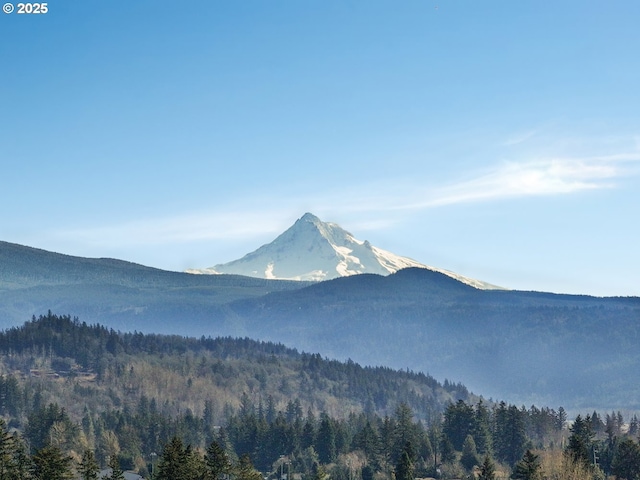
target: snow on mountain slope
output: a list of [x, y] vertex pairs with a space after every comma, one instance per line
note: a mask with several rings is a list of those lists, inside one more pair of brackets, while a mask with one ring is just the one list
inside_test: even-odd
[[306, 213], [289, 228], [272, 242], [265, 245], [237, 260], [209, 268], [186, 271], [195, 274], [237, 274], [260, 278], [317, 281], [364, 273], [387, 275], [403, 268], [414, 267], [424, 268], [439, 272], [479, 289], [497, 289], [502, 288], [445, 270], [425, 265], [406, 257], [402, 257], [373, 246], [367, 241], [361, 241], [335, 223], [323, 222], [311, 213]]

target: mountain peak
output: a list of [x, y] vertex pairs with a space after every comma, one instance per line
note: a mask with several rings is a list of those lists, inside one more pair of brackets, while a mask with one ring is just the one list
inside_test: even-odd
[[313, 214], [309, 212], [307, 212], [297, 221], [302, 221], [316, 223], [321, 223], [321, 221], [318, 217]]
[[215, 274], [235, 274], [268, 279], [305, 280], [318, 281], [365, 273], [388, 275], [404, 268], [413, 267], [423, 268], [442, 273], [466, 284], [482, 289], [493, 289], [498, 287], [445, 270], [425, 265], [406, 257], [402, 257], [374, 246], [368, 241], [361, 241], [335, 223], [324, 222], [308, 211], [288, 229], [271, 242], [237, 260], [202, 270], [190, 270], [189, 273]]

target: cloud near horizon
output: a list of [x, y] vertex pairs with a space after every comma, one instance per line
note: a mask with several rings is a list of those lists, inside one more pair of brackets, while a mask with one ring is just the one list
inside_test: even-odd
[[423, 185], [401, 181], [386, 188], [368, 185], [351, 189], [349, 193], [337, 192], [306, 198], [281, 198], [270, 205], [263, 204], [258, 208], [244, 204], [230, 205], [223, 211], [215, 211], [164, 218], [160, 217], [107, 226], [56, 231], [51, 235], [58, 239], [72, 239], [77, 242], [95, 245], [151, 245], [251, 238], [269, 234], [277, 235], [290, 225], [293, 218], [298, 218], [306, 211], [311, 211], [331, 222], [330, 216], [353, 217], [354, 221], [344, 227], [358, 231], [386, 229], [398, 222], [398, 212], [410, 212], [466, 203], [493, 201], [523, 197], [561, 195], [613, 187], [617, 178], [638, 173], [638, 169], [626, 166], [640, 164], [640, 153], [578, 158], [551, 158], [520, 162], [506, 162], [463, 180], [441, 187], [430, 188]]

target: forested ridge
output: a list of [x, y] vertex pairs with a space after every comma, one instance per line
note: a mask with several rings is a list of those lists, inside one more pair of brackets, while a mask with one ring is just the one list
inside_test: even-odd
[[405, 269], [385, 277], [363, 274], [313, 284], [251, 278], [232, 275], [194, 275], [159, 270], [112, 259], [86, 259], [0, 242], [0, 328], [16, 327], [35, 314], [48, 311], [72, 312], [84, 321], [121, 331], [219, 337], [243, 337], [283, 344], [344, 361], [426, 372], [438, 379], [452, 378], [472, 389], [496, 398], [508, 398], [515, 402], [562, 405], [570, 411], [618, 409], [640, 410], [640, 355], [636, 346], [640, 340], [640, 298], [602, 298], [534, 292], [478, 290], [439, 273], [423, 269]]
[[[325, 410], [342, 417], [355, 408], [364, 408], [382, 414], [390, 413], [398, 402], [405, 402], [423, 419], [440, 412], [449, 400], [472, 398], [465, 386], [445, 380], [444, 385], [422, 372], [398, 371], [383, 367], [364, 367], [351, 361], [343, 362], [321, 358], [318, 354], [303, 353], [276, 343], [255, 341], [248, 338], [204, 337], [197, 339], [178, 336], [118, 332], [100, 325], [90, 325], [68, 316], [58, 316], [51, 313], [0, 333], [0, 351], [3, 355], [4, 372], [33, 377], [34, 370], [40, 374], [47, 371], [64, 375], [67, 383], [82, 383], [87, 376], [94, 375], [96, 387], [110, 387], [119, 402], [130, 402], [138, 394], [148, 394], [149, 383], [162, 381], [164, 391], [174, 379], [175, 374], [195, 388], [203, 381], [217, 390], [236, 391], [235, 397], [222, 397], [234, 408], [239, 405], [240, 393], [245, 392], [256, 398], [272, 396], [277, 403], [285, 403], [293, 391], [302, 404], [316, 411]], [[164, 371], [168, 378], [162, 379], [150, 373]], [[177, 392], [170, 392], [173, 398]]]
[[119, 478], [122, 469], [135, 471], [147, 478], [180, 480], [229, 478], [247, 480], [288, 475], [295, 480], [381, 480], [391, 478], [402, 480], [429, 476], [447, 478], [512, 476], [516, 478], [603, 478], [607, 473], [634, 480], [640, 471], [640, 448], [637, 443], [638, 421], [635, 415], [625, 420], [620, 412], [586, 414], [569, 423], [564, 409], [491, 402], [471, 394], [464, 386], [447, 381], [442, 384], [426, 374], [326, 360], [315, 354], [301, 353], [280, 344], [233, 338], [189, 338], [121, 332], [51, 313], [0, 333], [0, 416], [0, 478], [93, 478], [99, 467], [112, 467], [111, 478]]

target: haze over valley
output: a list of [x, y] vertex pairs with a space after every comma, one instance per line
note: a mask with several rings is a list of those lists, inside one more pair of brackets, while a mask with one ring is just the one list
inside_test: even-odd
[[639, 2], [421, 0], [209, 2], [137, 1], [20, 3], [7, 0], [0, 14], [0, 283], [0, 480], [19, 480], [636, 480], [640, 480], [640, 224], [637, 220], [640, 201]]
[[[640, 299], [636, 297], [595, 297], [509, 290], [436, 267], [430, 267], [355, 239], [337, 224], [325, 223], [308, 212], [277, 239], [237, 261], [192, 273], [168, 272], [119, 260], [72, 257], [8, 243], [0, 243], [0, 311], [5, 329], [48, 311], [69, 312], [85, 321], [127, 332], [135, 331], [193, 336], [230, 336], [282, 343], [293, 348], [340, 360], [350, 359], [365, 365], [405, 368], [462, 383], [476, 394], [526, 404], [561, 405], [570, 412], [582, 409], [639, 408], [640, 357], [635, 347], [640, 337]], [[299, 281], [316, 275], [333, 279], [321, 281]]]

